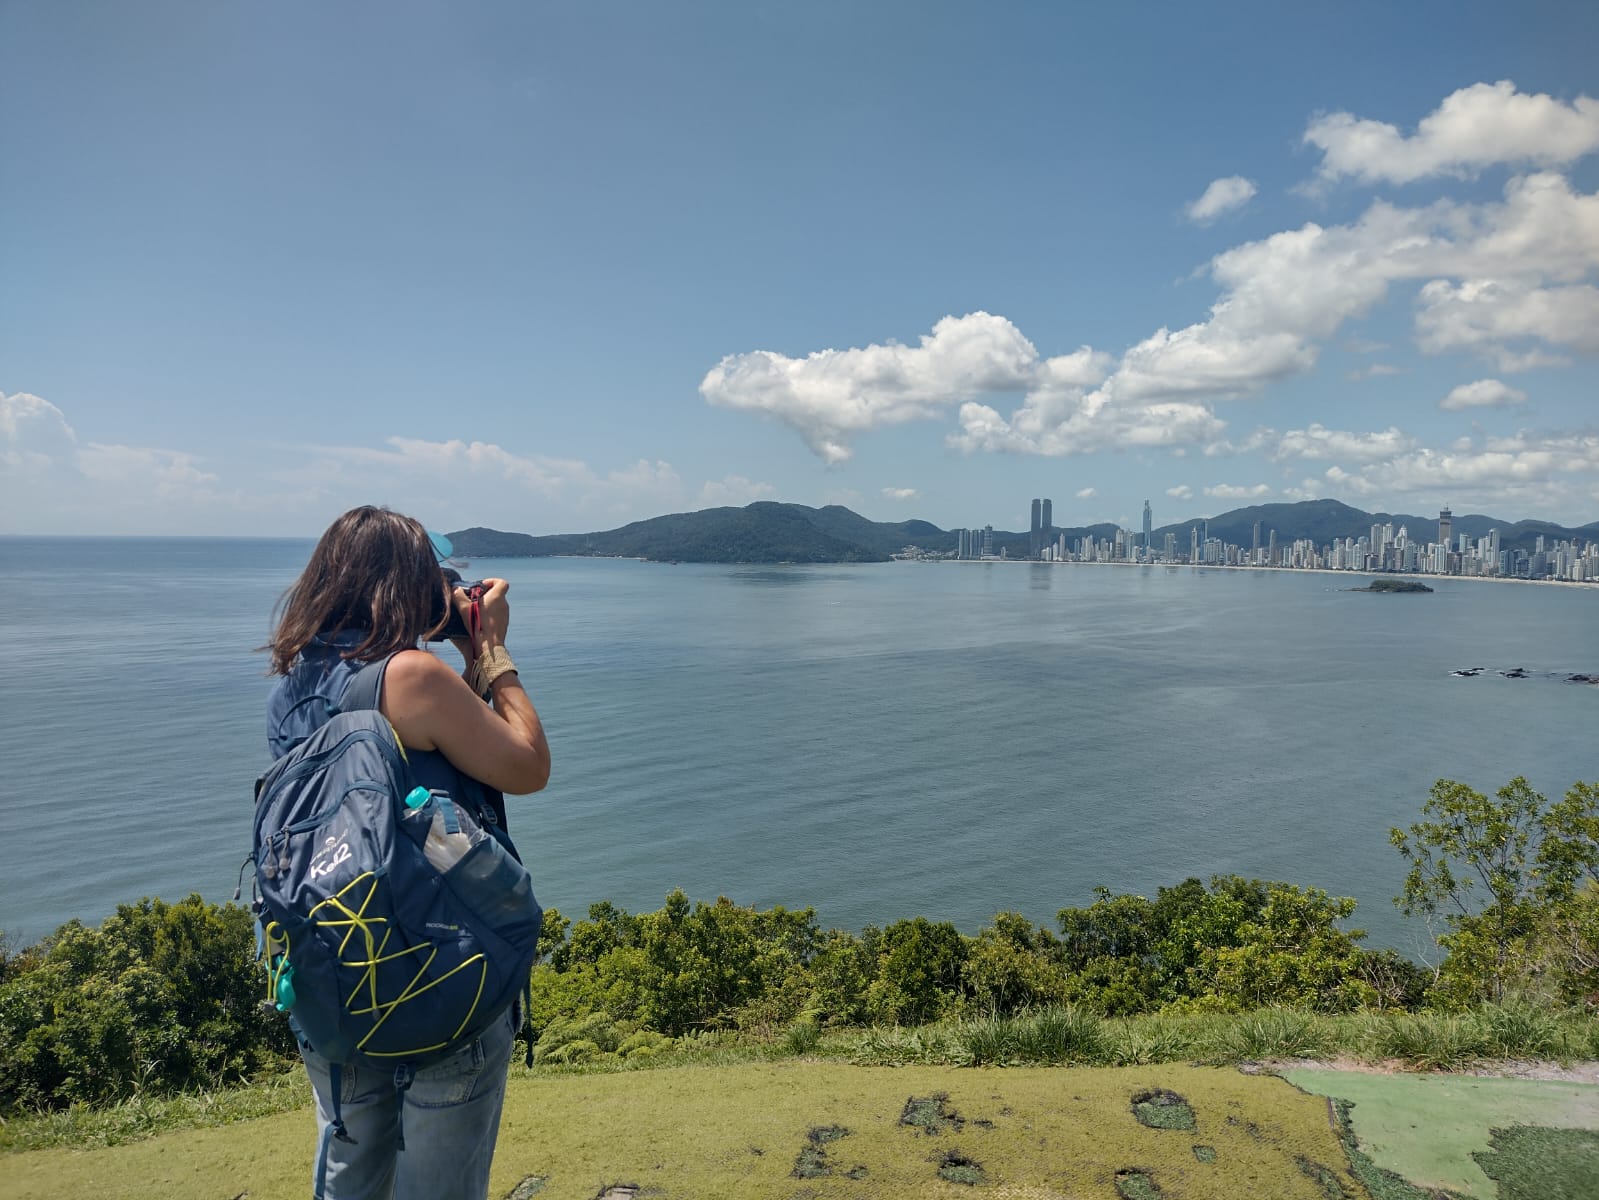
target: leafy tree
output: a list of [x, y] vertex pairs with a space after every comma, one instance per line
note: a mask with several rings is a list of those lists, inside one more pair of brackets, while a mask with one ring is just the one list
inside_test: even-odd
[[1069, 979], [1061, 958], [1059, 942], [1049, 930], [1035, 926], [1019, 913], [1006, 912], [997, 914], [992, 925], [981, 930], [977, 938], [969, 943], [962, 975], [965, 990], [980, 1009], [989, 1013], [1008, 1014], [1028, 1007], [1063, 1002], [1069, 995]]
[[570, 919], [565, 918], [554, 906], [543, 911], [540, 935], [537, 944], [537, 961], [548, 961], [564, 946], [567, 932], [571, 925]]
[[1256, 917], [1237, 926], [1237, 944], [1206, 948], [1201, 955], [1211, 980], [1209, 991], [1219, 1006], [1240, 1012], [1278, 1004], [1336, 1012], [1356, 1007], [1376, 998], [1360, 978], [1361, 955], [1357, 943], [1364, 933], [1337, 929], [1337, 922], [1350, 918], [1356, 907], [1355, 899], [1330, 896], [1322, 890], [1274, 882], [1267, 885], [1267, 900]]
[[966, 943], [956, 928], [948, 922], [932, 922], [920, 916], [913, 919], [897, 921], [884, 928], [880, 937], [876, 977], [867, 990], [867, 1010], [874, 1021], [887, 1024], [920, 1024], [934, 1020], [954, 1008], [960, 996], [961, 973], [966, 957]]
[[1442, 919], [1448, 931], [1438, 939], [1448, 954], [1437, 973], [1435, 996], [1447, 1005], [1465, 1005], [1483, 998], [1499, 1001], [1510, 989], [1529, 985], [1548, 970], [1542, 940], [1552, 923], [1583, 933], [1579, 886], [1599, 876], [1599, 787], [1578, 782], [1553, 806], [1518, 775], [1490, 798], [1461, 783], [1440, 778], [1433, 786], [1422, 812], [1428, 819], [1390, 833], [1391, 842], [1409, 866], [1398, 905], [1407, 914]]
[[880, 940], [880, 930], [869, 926], [859, 938], [840, 930], [829, 930], [809, 962], [807, 974], [810, 987], [808, 1007], [827, 1023], [838, 1025], [865, 1024], [869, 1021], [868, 992], [876, 977], [877, 955], [872, 947]]
[[1104, 887], [1095, 888], [1096, 901], [1086, 908], [1063, 909], [1058, 913], [1063, 961], [1071, 976], [1068, 986], [1071, 998], [1113, 1015], [1135, 1013], [1209, 997], [1216, 963], [1206, 953], [1240, 944], [1240, 927], [1257, 917], [1267, 902], [1267, 884], [1234, 876], [1216, 876], [1208, 887], [1195, 877], [1158, 890], [1156, 901], [1133, 895], [1114, 896]]

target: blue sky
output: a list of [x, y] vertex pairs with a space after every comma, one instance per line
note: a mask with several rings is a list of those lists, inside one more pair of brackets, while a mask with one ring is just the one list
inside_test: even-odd
[[1581, 524], [1599, 516], [1599, 5], [1565, 4], [1138, 5], [891, 3], [92, 3], [10, 0], [0, 18], [0, 532], [312, 534], [353, 503], [387, 503], [437, 526], [583, 532], [665, 512], [768, 499], [847, 505], [873, 518], [1024, 529], [1032, 496], [1051, 496], [1057, 523], [1136, 522], [1147, 497], [1160, 524], [1258, 502], [1331, 496], [1370, 510], [1484, 512]]

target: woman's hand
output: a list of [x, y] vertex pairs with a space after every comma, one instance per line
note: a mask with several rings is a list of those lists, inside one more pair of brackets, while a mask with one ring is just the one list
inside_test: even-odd
[[[508, 599], [509, 584], [505, 579], [489, 578], [482, 581], [486, 586], [486, 590], [480, 600], [480, 626], [475, 650], [478, 655], [489, 646], [504, 645], [510, 619]], [[467, 594], [458, 587], [455, 591], [458, 607]]]
[[[502, 579], [492, 578], [483, 580], [485, 591], [478, 600], [477, 637], [476, 642], [468, 638], [450, 638], [451, 642], [461, 655], [466, 666], [470, 668], [485, 648], [494, 645], [504, 645], [509, 623], [508, 582]], [[455, 587], [452, 591], [452, 601], [466, 628], [472, 631], [474, 624], [472, 613], [473, 599], [464, 587]]]

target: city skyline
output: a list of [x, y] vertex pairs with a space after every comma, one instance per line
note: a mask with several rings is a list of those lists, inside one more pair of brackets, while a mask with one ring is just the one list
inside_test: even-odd
[[[1599, 583], [1599, 536], [1562, 537], [1553, 533], [1536, 533], [1531, 550], [1501, 546], [1501, 532], [1496, 526], [1479, 536], [1454, 531], [1452, 509], [1440, 508], [1433, 539], [1410, 534], [1407, 522], [1418, 521], [1418, 533], [1430, 521], [1418, 515], [1366, 514], [1374, 519], [1368, 534], [1340, 536], [1324, 541], [1298, 535], [1279, 544], [1276, 528], [1257, 518], [1252, 524], [1251, 548], [1210, 535], [1208, 517], [1164, 526], [1162, 548], [1152, 548], [1152, 506], [1145, 500], [1141, 532], [1117, 525], [1109, 538], [1086, 532], [1072, 538], [1049, 524], [1050, 499], [1033, 498], [1027, 559], [1049, 562], [1163, 564], [1370, 572]], [[1006, 546], [994, 553], [995, 529], [958, 528], [955, 559], [1008, 558]], [[1180, 553], [1178, 528], [1187, 523], [1188, 546]], [[917, 547], [906, 547], [909, 557], [948, 557], [926, 554]]]
[[[1436, 537], [1429, 541], [1410, 534], [1407, 523], [1396, 526], [1392, 518], [1371, 524], [1369, 534], [1347, 535], [1322, 542], [1304, 536], [1285, 539], [1279, 547], [1276, 528], [1254, 520], [1250, 548], [1211, 536], [1206, 517], [1190, 522], [1187, 552], [1180, 552], [1176, 527], [1165, 526], [1161, 550], [1151, 547], [1151, 506], [1145, 501], [1143, 531], [1116, 526], [1112, 536], [1102, 538], [1086, 532], [1072, 539], [1062, 530], [1051, 540], [1052, 527], [1040, 523], [1050, 501], [1034, 498], [1027, 559], [1046, 562], [1188, 565], [1415, 574], [1592, 583], [1599, 582], [1599, 536], [1568, 538], [1542, 533], [1535, 535], [1531, 550], [1501, 546], [1500, 529], [1491, 528], [1482, 536], [1453, 532], [1451, 509], [1440, 509]], [[958, 528], [954, 555], [923, 552], [919, 547], [906, 547], [905, 556], [983, 560], [1009, 557], [1005, 546], [995, 553], [996, 530], [989, 524], [981, 528]]]

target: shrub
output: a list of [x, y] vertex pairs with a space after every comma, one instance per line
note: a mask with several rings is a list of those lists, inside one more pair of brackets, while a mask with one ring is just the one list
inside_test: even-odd
[[77, 1102], [102, 1103], [147, 1090], [162, 1093], [238, 1080], [294, 1052], [286, 1020], [260, 1010], [266, 978], [255, 961], [253, 921], [248, 911], [235, 905], [217, 906], [192, 896], [174, 905], [148, 898], [121, 907], [97, 929], [70, 921], [39, 946], [8, 958], [4, 981], [0, 983], [0, 1109], [53, 1108]]
[[1485, 1029], [1478, 1016], [1444, 1012], [1427, 1011], [1416, 1013], [1393, 1014], [1371, 1019], [1365, 1025], [1365, 1050], [1373, 1057], [1399, 1059], [1412, 1066], [1423, 1069], [1446, 1069], [1457, 1068], [1482, 1057], [1486, 1051]]
[[966, 941], [952, 924], [918, 917], [893, 923], [882, 930], [876, 977], [867, 990], [867, 1007], [874, 1021], [883, 1024], [923, 1023], [937, 1019], [954, 1008], [960, 997], [961, 975], [967, 952]]
[[802, 1017], [791, 1025], [785, 1033], [784, 1044], [788, 1052], [797, 1056], [808, 1054], [815, 1049], [820, 1040], [821, 1030], [815, 1020], [809, 1017]]
[[1236, 1056], [1247, 1059], [1270, 1058], [1307, 1058], [1323, 1056], [1331, 1052], [1334, 1043], [1328, 1026], [1313, 1014], [1299, 1010], [1274, 1008], [1247, 1014], [1238, 1018], [1232, 1026], [1227, 1039], [1227, 1049]]

